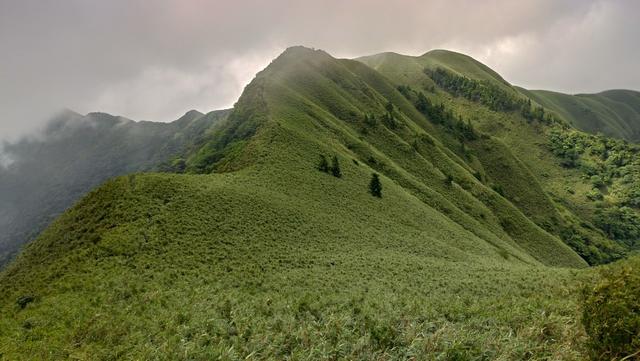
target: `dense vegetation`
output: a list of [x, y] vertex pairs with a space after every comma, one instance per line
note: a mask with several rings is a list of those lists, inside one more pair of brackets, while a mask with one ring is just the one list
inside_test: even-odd
[[598, 135], [591, 135], [577, 131], [559, 128], [555, 128], [550, 131], [550, 147], [554, 154], [560, 157], [564, 166], [570, 168], [578, 168], [581, 172], [583, 178], [591, 184], [592, 188], [586, 195], [591, 201], [597, 202], [597, 206], [594, 223], [610, 237], [633, 248], [640, 246], [640, 217], [637, 212], [640, 206], [640, 147], [622, 140], [613, 139]]
[[478, 134], [468, 119], [465, 121], [461, 115], [456, 116], [451, 109], [447, 109], [443, 103], [438, 104], [434, 104], [427, 98], [423, 92], [414, 90], [409, 86], [404, 86], [400, 85], [397, 90], [404, 95], [409, 100], [413, 102], [417, 110], [434, 123], [444, 126], [448, 131], [454, 134], [461, 141], [472, 141], [478, 139]]
[[584, 288], [583, 311], [582, 319], [589, 338], [589, 350], [593, 360], [634, 360], [640, 357], [640, 300], [640, 258], [637, 257], [602, 270], [595, 284], [590, 284]]
[[[436, 104], [429, 100], [422, 91], [417, 91], [408, 86], [399, 85], [398, 89], [405, 97], [413, 103], [416, 109], [459, 141], [463, 156], [469, 158], [473, 156], [472, 151], [466, 144], [470, 141], [477, 141], [470, 143], [483, 144], [489, 135], [479, 133], [473, 126], [469, 120], [465, 121], [461, 115], [454, 115], [453, 111], [442, 103]], [[612, 248], [607, 244], [593, 244], [589, 236], [579, 229], [569, 224], [560, 226], [555, 229], [549, 229], [570, 246], [590, 264], [599, 264], [609, 262], [621, 257], [622, 253], [619, 248]], [[612, 223], [606, 223], [610, 220], [605, 218], [601, 213], [597, 213], [598, 217], [594, 217], [594, 222], [599, 225], [616, 225], [625, 224], [623, 220]], [[500, 183], [489, 184], [493, 190], [503, 196], [508, 197], [503, 187]], [[635, 234], [625, 234], [626, 240], [623, 244], [629, 248], [633, 248], [633, 241]], [[480, 181], [487, 182], [488, 178], [476, 170], [473, 175]], [[567, 131], [566, 127], [556, 126], [550, 129], [558, 130], [563, 134]], [[445, 183], [450, 185], [454, 180], [452, 176], [447, 174]], [[607, 230], [607, 236], [612, 239], [621, 240], [613, 236], [611, 230]], [[613, 215], [607, 207], [606, 214]], [[629, 216], [635, 216], [633, 210]], [[486, 143], [481, 147], [488, 147]], [[632, 229], [637, 228], [632, 224]], [[600, 204], [598, 211], [602, 208]], [[500, 88], [495, 88], [502, 92]]]
[[493, 111], [511, 112], [512, 111], [520, 111], [522, 116], [529, 121], [535, 120], [547, 123], [553, 123], [558, 121], [553, 115], [546, 112], [542, 106], [533, 106], [531, 100], [522, 97], [506, 91], [501, 87], [490, 81], [486, 80], [482, 81], [476, 80], [463, 76], [457, 75], [442, 68], [431, 69], [426, 67], [424, 71], [436, 84], [452, 94], [483, 104]]
[[[590, 212], [581, 215], [604, 232], [605, 237], [617, 241], [622, 248], [598, 241], [594, 242], [593, 235], [570, 224], [558, 226], [554, 232], [591, 264], [597, 264], [618, 259], [626, 252], [622, 249], [632, 249], [636, 247], [639, 216], [637, 210], [628, 207], [634, 207], [637, 184], [637, 166], [631, 165], [637, 158], [637, 147], [622, 141], [601, 136], [599, 141], [594, 140], [597, 136], [580, 132], [572, 129], [556, 116], [539, 105], [535, 105], [514, 88], [505, 87], [503, 83], [485, 79], [479, 80], [460, 75], [439, 66], [435, 68], [424, 68], [423, 72], [439, 87], [449, 93], [483, 105], [497, 113], [518, 113], [522, 118], [540, 129], [545, 129], [543, 133], [548, 140], [552, 153], [558, 157], [565, 168], [578, 168], [583, 179], [594, 186], [583, 195], [590, 203]], [[433, 106], [421, 91], [413, 91], [410, 86], [400, 85], [399, 90], [408, 97], [412, 92], [418, 94], [414, 99], [415, 106], [431, 119], [439, 123], [441, 118], [450, 119], [454, 118], [452, 110], [445, 110], [444, 104]], [[612, 175], [624, 177], [624, 181], [615, 182], [615, 195], [606, 197], [610, 201], [604, 202], [604, 193], [608, 193]], [[495, 190], [505, 196], [502, 185], [494, 185]], [[594, 159], [581, 156], [586, 150]], [[576, 193], [572, 188], [565, 188], [572, 194]], [[589, 143], [601, 143], [597, 146], [591, 147]], [[425, 87], [427, 91], [433, 93], [433, 89]], [[469, 124], [468, 129], [473, 130], [473, 125]], [[446, 114], [443, 118], [439, 113]]]
[[[527, 118], [521, 107], [506, 111], [491, 108], [482, 101], [485, 91], [492, 99], [511, 90], [496, 74], [466, 58], [439, 52], [418, 58], [391, 56], [392, 64], [375, 58], [379, 71], [358, 61], [335, 59], [324, 52], [299, 47], [288, 49], [254, 78], [228, 117], [162, 165], [175, 174], [133, 174], [108, 181], [57, 219], [0, 277], [0, 355], [10, 359], [99, 359], [236, 360], [268, 359], [583, 360], [589, 353], [587, 337], [602, 331], [596, 311], [588, 329], [581, 327], [581, 282], [592, 282], [586, 260], [593, 264], [608, 261], [631, 245], [636, 229], [609, 226], [612, 218], [626, 226], [637, 210], [602, 190], [602, 202], [587, 199], [581, 165], [592, 157], [579, 152], [572, 166], [563, 165], [548, 135], [552, 129], [570, 133], [567, 125]], [[482, 83], [477, 99], [450, 95], [423, 71], [443, 66], [450, 62], [450, 71]], [[568, 193], [565, 181], [576, 186]], [[596, 214], [604, 221], [595, 227]]]

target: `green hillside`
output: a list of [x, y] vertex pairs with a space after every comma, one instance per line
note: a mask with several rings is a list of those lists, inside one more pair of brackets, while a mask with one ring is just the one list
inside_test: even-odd
[[596, 94], [585, 94], [571, 95], [542, 90], [534, 90], [528, 91], [520, 89], [526, 94], [540, 104], [558, 113], [579, 129], [591, 133], [601, 133], [605, 135], [635, 142], [640, 142], [640, 93], [629, 90], [611, 90]]
[[[247, 86], [232, 111], [203, 137], [172, 158], [161, 173], [133, 174], [110, 180], [86, 196], [51, 225], [0, 276], [0, 355], [8, 359], [145, 359], [190, 360], [313, 359], [584, 360], [584, 333], [579, 324], [578, 291], [581, 281], [591, 277], [586, 264], [612, 261], [635, 247], [596, 225], [598, 210], [612, 210], [632, 196], [604, 192], [597, 204], [585, 196], [594, 189], [583, 168], [563, 166], [564, 157], [552, 146], [578, 140], [595, 147], [589, 135], [570, 129], [565, 121], [526, 103], [526, 97], [489, 69], [465, 56], [438, 50], [415, 58], [389, 53], [357, 60], [339, 60], [322, 51], [294, 46], [278, 57]], [[611, 173], [635, 176], [635, 163], [610, 164]], [[372, 196], [369, 186], [374, 173], [380, 176], [383, 197]], [[591, 151], [571, 157], [576, 165], [597, 161]], [[629, 189], [616, 177], [609, 179], [612, 189]], [[614, 141], [616, 155], [634, 150]], [[328, 159], [327, 173], [321, 158]]]
[[[633, 206], [639, 200], [640, 190], [634, 184], [640, 183], [640, 162], [631, 155], [636, 153], [635, 146], [572, 131], [562, 113], [554, 112], [545, 106], [541, 107], [534, 98], [531, 104], [526, 103], [528, 94], [521, 89], [510, 86], [492, 72], [480, 73], [486, 67], [467, 56], [451, 52], [437, 51], [438, 57], [434, 61], [430, 52], [420, 57], [377, 55], [358, 59], [377, 69], [398, 86], [411, 88], [413, 92], [421, 92], [435, 104], [443, 104], [468, 121], [481, 132], [492, 137], [490, 142], [472, 142], [468, 144], [479, 158], [485, 158], [483, 164], [493, 183], [499, 185], [507, 198], [542, 228], [561, 238], [592, 265], [617, 258], [626, 247], [623, 239], [617, 239], [613, 242], [599, 224], [603, 224], [601, 209], [611, 209], [616, 213], [620, 207]], [[446, 59], [457, 66], [443, 70], [439, 61], [446, 52]], [[567, 162], [566, 148], [577, 150], [571, 156], [575, 161]], [[438, 70], [441, 84], [434, 84], [432, 72]], [[640, 229], [640, 221], [636, 220], [629, 223], [632, 229]], [[499, 151], [486, 152], [492, 142]], [[575, 144], [578, 134], [585, 139], [581, 144]], [[505, 153], [514, 156], [516, 161], [506, 160]], [[594, 183], [594, 177], [604, 180], [602, 185]], [[518, 173], [509, 163], [519, 165]], [[639, 219], [636, 207], [632, 218]]]
[[[257, 168], [226, 175], [206, 176], [137, 175], [113, 180], [94, 192], [47, 230], [2, 277], [1, 351], [8, 359], [104, 359], [118, 357], [138, 359], [239, 359], [251, 355], [257, 359], [290, 357], [320, 359], [336, 357], [367, 359], [433, 352], [447, 358], [465, 354], [521, 358], [535, 348], [537, 354], [562, 354], [570, 357], [575, 323], [571, 272], [525, 265], [514, 257], [497, 255], [494, 248], [456, 226], [388, 180], [383, 180], [384, 195], [381, 201], [362, 191], [367, 181], [355, 166], [345, 168], [344, 180], [323, 174], [309, 187], [292, 187], [291, 179]], [[15, 300], [33, 296], [34, 301], [21, 310]], [[294, 168], [305, 178], [318, 175], [301, 166]]]
[[422, 87], [427, 88], [435, 85], [432, 79], [425, 77], [424, 68], [433, 69], [442, 68], [456, 74], [468, 77], [476, 80], [492, 82], [504, 90], [510, 92], [514, 92], [510, 85], [497, 73], [483, 64], [468, 56], [460, 53], [444, 50], [432, 50], [418, 57], [407, 56], [394, 53], [382, 53], [355, 59], [364, 63], [388, 77], [395, 83]]
[[413, 57], [392, 53], [384, 53], [363, 57], [357, 59], [377, 70], [397, 83], [423, 87], [434, 85], [430, 79], [425, 79], [422, 73], [424, 68], [441, 68], [472, 79], [491, 82], [508, 92], [519, 92], [562, 117], [580, 130], [594, 134], [599, 133], [609, 136], [636, 142], [640, 141], [640, 93], [632, 90], [610, 90], [595, 94], [583, 94], [571, 95], [545, 90], [529, 90], [518, 87], [512, 87], [498, 74], [489, 68], [466, 55], [444, 50], [433, 50], [419, 57]]
[[192, 110], [173, 123], [137, 122], [103, 113], [91, 113], [85, 116], [67, 110], [54, 118], [40, 136], [28, 137], [12, 143], [5, 143], [2, 147], [4, 154], [14, 161], [7, 167], [0, 167], [0, 258], [0, 268], [19, 251], [20, 247], [33, 239], [59, 215], [89, 191], [109, 178], [134, 172], [176, 168], [175, 158], [197, 146], [210, 128], [226, 115], [229, 111], [215, 111], [206, 115]]

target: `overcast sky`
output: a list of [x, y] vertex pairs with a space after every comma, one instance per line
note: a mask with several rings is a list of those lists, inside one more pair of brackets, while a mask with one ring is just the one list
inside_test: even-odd
[[640, 89], [640, 27], [638, 23], [640, 1], [632, 0], [522, 0], [464, 1], [314, 0], [215, 1], [193, 0], [0, 0], [0, 139], [9, 139], [36, 129], [54, 112], [65, 107], [81, 112], [102, 111], [139, 120], [171, 121], [190, 109], [208, 111], [232, 106], [252, 76], [288, 46], [301, 45], [323, 49], [338, 57], [353, 57], [386, 51], [418, 55], [436, 47], [464, 52], [492, 67], [512, 83], [530, 88], [540, 88], [571, 92], [592, 92], [612, 88]]

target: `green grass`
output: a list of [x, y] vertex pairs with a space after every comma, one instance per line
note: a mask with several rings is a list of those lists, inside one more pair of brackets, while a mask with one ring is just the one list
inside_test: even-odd
[[425, 77], [422, 71], [426, 68], [434, 70], [438, 68], [442, 68], [459, 75], [465, 76], [475, 80], [492, 82], [504, 90], [515, 95], [518, 94], [500, 75], [485, 65], [466, 55], [450, 51], [437, 49], [430, 51], [418, 57], [407, 56], [394, 53], [384, 53], [357, 58], [356, 60], [364, 63], [388, 77], [395, 83], [415, 86], [419, 88], [427, 86], [430, 87], [434, 85], [433, 81]]
[[[561, 355], [563, 359], [580, 358], [574, 343], [582, 337], [575, 321], [575, 272], [526, 265], [493, 249], [414, 198], [384, 178], [384, 199], [371, 198], [356, 166], [345, 162], [343, 180], [320, 173], [307, 166], [298, 168], [300, 178], [318, 177], [312, 186], [292, 187], [290, 176], [270, 174], [268, 187], [263, 176], [271, 172], [248, 169], [237, 174], [206, 176], [172, 175], [136, 175], [111, 181], [82, 201], [77, 207], [63, 216], [2, 276], [0, 351], [9, 359], [111, 358], [168, 359], [253, 359], [399, 358], [414, 354], [426, 359], [438, 357], [524, 358], [531, 353], [537, 357]], [[36, 300], [21, 311], [15, 301], [22, 295], [33, 295]]]
[[596, 94], [585, 94], [571, 95], [542, 90], [522, 91], [537, 102], [561, 115], [578, 129], [595, 134], [599, 132], [605, 135], [635, 142], [640, 141], [640, 93], [629, 90], [611, 90]]
[[33, 239], [58, 216], [89, 191], [110, 178], [130, 173], [163, 169], [171, 169], [170, 161], [178, 161], [184, 153], [189, 153], [200, 144], [210, 128], [226, 117], [229, 111], [221, 110], [203, 114], [196, 111], [187, 112], [182, 118], [170, 123], [161, 123], [144, 121], [136, 122], [102, 113], [92, 113], [84, 116], [71, 112], [64, 113], [50, 123], [41, 136], [26, 138], [16, 142], [3, 145], [6, 153], [16, 161], [8, 168], [0, 167], [0, 257], [0, 268], [18, 253], [21, 247]]
[[480, 81], [489, 81], [507, 92], [517, 96], [525, 96], [557, 114], [580, 130], [594, 134], [598, 132], [608, 136], [635, 142], [640, 141], [640, 93], [632, 90], [610, 90], [595, 94], [582, 94], [572, 95], [544, 90], [529, 90], [518, 87], [513, 87], [494, 71], [466, 55], [444, 50], [433, 50], [419, 57], [414, 57], [391, 53], [384, 53], [358, 58], [362, 62], [377, 70], [399, 85], [410, 85], [419, 89], [434, 89], [434, 82], [421, 74], [424, 68], [432, 69], [443, 68], [456, 74]]
[[[114, 179], [96, 189], [58, 219], [0, 275], [0, 359], [97, 359], [238, 360], [242, 359], [479, 360], [583, 360], [585, 336], [579, 321], [579, 287], [592, 276], [583, 259], [562, 240], [562, 229], [573, 226], [601, 246], [611, 241], [581, 222], [578, 198], [555, 196], [561, 181], [580, 183], [578, 171], [564, 169], [546, 147], [545, 132], [512, 114], [498, 113], [435, 89], [427, 95], [470, 120], [482, 134], [474, 141], [462, 142], [449, 130], [428, 120], [396, 88], [405, 71], [419, 70], [410, 86], [429, 87], [422, 61], [449, 61], [456, 72], [471, 62], [447, 60], [438, 52], [396, 64], [382, 62], [373, 68], [352, 60], [337, 60], [321, 51], [293, 47], [280, 56], [248, 86], [229, 118], [184, 158], [187, 171], [207, 174], [136, 174]], [[319, 154], [340, 159], [341, 179], [316, 170]], [[369, 195], [369, 183], [373, 172], [381, 175], [382, 199]], [[364, 123], [364, 114], [375, 114], [375, 123]], [[390, 102], [392, 122], [384, 121]], [[479, 77], [484, 68], [474, 65]], [[387, 74], [384, 69], [405, 69]]]
[[[423, 70], [445, 66], [431, 59], [430, 52], [421, 57], [382, 54], [358, 59], [378, 70], [397, 85], [408, 85], [427, 94], [434, 103], [442, 103], [472, 123], [481, 132], [494, 138], [490, 141], [472, 142], [471, 146], [477, 157], [484, 158], [481, 162], [484, 174], [491, 175], [486, 181], [500, 185], [502, 189], [510, 189], [503, 195], [538, 225], [554, 235], [561, 238], [583, 257], [593, 264], [611, 261], [625, 252], [625, 246], [611, 240], [596, 227], [597, 220], [594, 215], [599, 204], [587, 198], [593, 188], [585, 169], [567, 169], [561, 165], [561, 159], [552, 152], [552, 129], [559, 129], [568, 135], [571, 131], [563, 125], [573, 122], [561, 112], [554, 113], [560, 120], [559, 124], [525, 120], [518, 112], [501, 112], [491, 111], [481, 104], [453, 96], [430, 83], [430, 79]], [[444, 67], [450, 71], [474, 80], [491, 82], [516, 96], [531, 96], [530, 92], [520, 88], [511, 87], [484, 66], [469, 57], [452, 52], [436, 51], [440, 58], [446, 58], [448, 62], [455, 65]], [[615, 95], [617, 100], [633, 107], [634, 101], [624, 98], [625, 91], [603, 92]], [[629, 173], [630, 167], [617, 167], [614, 172], [622, 174]], [[538, 99], [532, 96], [534, 107]], [[621, 197], [606, 196], [605, 198], [617, 199]], [[547, 108], [547, 112], [556, 108]]]

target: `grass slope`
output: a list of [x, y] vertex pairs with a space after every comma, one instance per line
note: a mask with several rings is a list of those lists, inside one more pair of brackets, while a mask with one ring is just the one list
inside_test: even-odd
[[69, 111], [60, 115], [51, 122], [40, 137], [26, 138], [17, 142], [3, 145], [4, 151], [14, 162], [6, 168], [0, 166], [0, 263], [0, 267], [18, 252], [19, 248], [37, 236], [48, 224], [90, 190], [112, 177], [133, 172], [156, 170], [175, 157], [197, 145], [200, 138], [206, 135], [208, 129], [225, 117], [228, 111], [215, 111], [206, 115], [193, 110], [171, 123], [137, 122], [103, 113], [93, 113], [83, 116]]
[[[411, 196], [392, 182], [383, 179], [384, 199], [376, 199], [364, 192], [367, 174], [354, 165], [345, 168], [344, 180], [322, 174], [309, 187], [291, 186], [317, 176], [303, 163], [288, 175], [258, 167], [231, 174], [211, 176], [177, 175], [137, 175], [110, 181], [60, 218], [1, 277], [0, 352], [9, 359], [205, 359], [395, 359], [416, 356], [420, 358], [544, 358], [581, 359], [574, 343], [582, 337], [575, 324], [574, 275], [571, 271], [524, 265], [517, 260], [505, 260], [490, 247]], [[23, 310], [16, 305], [16, 298], [30, 294], [36, 299]]]
[[545, 90], [529, 90], [518, 87], [513, 87], [498, 74], [483, 64], [466, 55], [444, 50], [433, 50], [419, 57], [414, 57], [391, 53], [383, 53], [356, 59], [379, 71], [397, 84], [411, 85], [420, 89], [432, 87], [434, 83], [423, 74], [423, 69], [443, 68], [457, 74], [481, 81], [488, 81], [511, 93], [520, 93], [546, 108], [555, 112], [580, 130], [595, 134], [599, 132], [609, 136], [636, 142], [640, 141], [640, 93], [632, 90], [610, 90], [595, 94], [583, 94], [571, 95]]
[[588, 179], [581, 172], [563, 167], [550, 149], [548, 132], [550, 127], [536, 122], [531, 124], [519, 114], [493, 111], [478, 103], [454, 96], [437, 87], [424, 70], [442, 68], [447, 63], [446, 69], [467, 78], [490, 83], [517, 97], [529, 95], [520, 89], [511, 86], [485, 66], [467, 56], [452, 52], [438, 50], [419, 57], [385, 53], [357, 59], [377, 69], [396, 85], [410, 86], [426, 93], [432, 102], [444, 104], [456, 113], [468, 120], [483, 133], [491, 136], [490, 140], [482, 139], [468, 144], [482, 163], [482, 171], [487, 177], [487, 181], [505, 190], [503, 195], [539, 226], [568, 243], [584, 257], [595, 263], [609, 260], [622, 252], [623, 248], [593, 227], [596, 204], [585, 197], [592, 188]]
[[383, 53], [357, 58], [356, 60], [364, 63], [388, 77], [395, 83], [399, 84], [415, 86], [419, 88], [435, 85], [432, 80], [424, 75], [424, 68], [432, 69], [443, 68], [456, 74], [465, 76], [475, 80], [488, 81], [496, 84], [502, 89], [515, 94], [514, 89], [497, 73], [485, 65], [466, 55], [459, 53], [445, 50], [437, 49], [428, 52], [418, 57], [407, 56], [395, 53]]
[[596, 94], [584, 94], [572, 95], [542, 90], [523, 91], [529, 97], [544, 106], [560, 114], [577, 128], [590, 133], [598, 133], [635, 142], [640, 142], [640, 93], [629, 90], [611, 90]]
[[[287, 50], [248, 85], [230, 116], [192, 152], [182, 154], [186, 171], [212, 174], [137, 174], [110, 180], [60, 217], [0, 275], [0, 354], [9, 359], [304, 359], [583, 359], [582, 332], [578, 324], [575, 289], [587, 273], [578, 270], [586, 263], [558, 237], [555, 230], [575, 214], [554, 200], [543, 184], [534, 181], [539, 169], [532, 169], [507, 128], [513, 119], [506, 115], [492, 132], [491, 123], [473, 119], [489, 134], [464, 144], [423, 116], [396, 88], [395, 81], [358, 61], [334, 59], [326, 53], [298, 47]], [[319, 154], [340, 159], [341, 179], [316, 170]], [[384, 194], [380, 200], [367, 192], [372, 172], [380, 173]], [[482, 112], [487, 110], [435, 93], [458, 111]], [[364, 123], [364, 114], [375, 114], [375, 122]], [[493, 189], [496, 184], [505, 188], [504, 196]], [[545, 166], [562, 171], [551, 160]]]
[[[306, 127], [299, 130], [302, 135], [309, 136], [315, 133], [311, 124], [323, 122], [324, 128], [330, 120], [331, 132], [341, 138], [342, 151], [348, 151], [345, 155], [368, 162], [375, 169], [391, 177], [425, 202], [490, 242], [508, 242], [527, 251], [543, 263], [559, 265], [577, 265], [581, 263], [561, 242], [538, 227], [529, 220], [515, 207], [476, 179], [472, 174], [473, 168], [444, 146], [422, 140], [415, 145], [416, 139], [430, 139], [430, 132], [435, 132], [432, 126], [384, 77], [357, 62], [344, 60], [337, 62], [324, 53], [310, 55], [305, 54], [291, 54], [288, 59], [295, 59], [293, 64], [280, 61], [287, 71], [277, 73], [277, 81], [286, 83], [286, 87], [279, 87], [268, 93], [274, 97], [273, 103], [286, 105], [281, 116], [277, 112], [281, 109], [277, 106], [269, 107], [276, 119], [293, 119], [289, 126]], [[392, 131], [383, 125], [376, 126], [362, 134], [362, 111], [382, 112], [387, 100], [396, 105], [402, 119], [398, 128]], [[452, 174], [457, 183], [449, 187], [444, 181], [444, 172]], [[335, 92], [337, 82], [343, 94]]]

